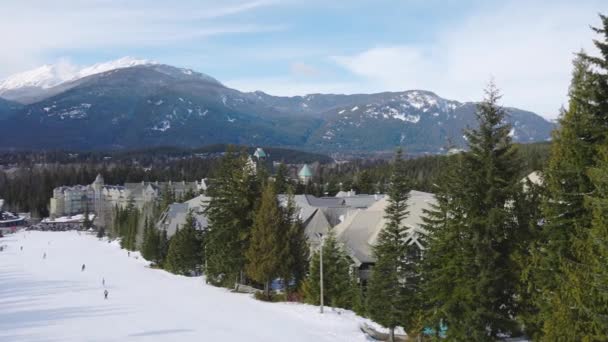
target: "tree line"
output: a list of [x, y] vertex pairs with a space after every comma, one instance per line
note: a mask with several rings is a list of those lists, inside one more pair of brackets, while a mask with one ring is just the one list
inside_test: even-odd
[[374, 249], [376, 261], [367, 291], [367, 313], [375, 320], [390, 329], [392, 341], [395, 327], [403, 326], [410, 337], [464, 341], [493, 341], [508, 337], [525, 336], [540, 341], [605, 341], [608, 335], [608, 164], [608, 18], [601, 15], [602, 27], [593, 29], [603, 37], [595, 42], [601, 56], [591, 56], [581, 51], [575, 59], [568, 106], [560, 116], [559, 126], [554, 133], [548, 163], [544, 166], [541, 185], [520, 178], [524, 165], [509, 137], [510, 126], [504, 121], [505, 111], [497, 104], [501, 96], [495, 86], [490, 85], [477, 111], [478, 128], [466, 131], [469, 151], [447, 160], [433, 191], [437, 201], [425, 215], [424, 251], [422, 257], [417, 257], [414, 245], [408, 243], [407, 229], [399, 223], [408, 214], [404, 195], [409, 185], [398, 175], [399, 161], [395, 162], [388, 192], [390, 200], [385, 212], [387, 222]]

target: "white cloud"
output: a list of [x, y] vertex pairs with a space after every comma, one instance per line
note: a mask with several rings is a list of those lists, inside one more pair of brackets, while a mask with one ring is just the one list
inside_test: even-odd
[[582, 48], [593, 50], [591, 40], [594, 36], [589, 28], [589, 24], [598, 24], [597, 11], [608, 10], [605, 2], [601, 6], [599, 1], [568, 3], [523, 3], [516, 0], [501, 6], [473, 13], [458, 25], [446, 28], [435, 40], [421, 45], [406, 45], [371, 48], [356, 55], [331, 57], [340, 65], [364, 79], [368, 86], [368, 91], [397, 90], [420, 88], [432, 90], [443, 96], [460, 100], [479, 100], [482, 95], [482, 89], [492, 76], [504, 94], [503, 100], [505, 104], [531, 110], [550, 118], [555, 117], [560, 106], [565, 103], [569, 81], [573, 54]]
[[211, 36], [283, 30], [284, 26], [255, 22], [251, 20], [230, 20], [233, 16], [276, 4], [278, 0], [234, 0], [221, 2], [209, 0], [196, 1], [192, 0], [173, 2], [154, 0], [135, 0], [127, 2], [114, 0], [57, 0], [53, 1], [39, 0], [24, 0], [20, 1], [3, 1], [0, 5], [0, 32], [4, 32], [2, 41], [3, 52], [0, 56], [0, 77], [31, 68], [48, 61], [49, 56], [61, 51], [75, 49], [86, 49], [100, 51], [124, 47], [133, 47], [142, 48], [203, 39]]

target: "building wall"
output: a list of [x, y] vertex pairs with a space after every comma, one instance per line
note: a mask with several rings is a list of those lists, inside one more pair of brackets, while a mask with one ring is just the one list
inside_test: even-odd
[[161, 194], [162, 190], [169, 189], [174, 192], [176, 196], [182, 196], [189, 191], [198, 192], [202, 190], [206, 190], [206, 184], [204, 180], [191, 182], [155, 182], [127, 183], [123, 186], [108, 186], [104, 184], [102, 179], [98, 177], [95, 182], [90, 185], [85, 186], [79, 185], [71, 187], [59, 187], [54, 189], [49, 208], [51, 217], [69, 216], [81, 213], [83, 213], [88, 204], [89, 210], [97, 215], [96, 223], [100, 225], [106, 225], [112, 217], [113, 212], [116, 207], [125, 208], [132, 199], [136, 207], [141, 210], [147, 204], [156, 200]]

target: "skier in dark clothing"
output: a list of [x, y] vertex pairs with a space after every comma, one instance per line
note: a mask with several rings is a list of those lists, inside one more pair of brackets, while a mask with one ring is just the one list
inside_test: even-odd
[[108, 297], [108, 293], [107, 289], [105, 290], [104, 291], [104, 299], [106, 299], [107, 301]]
[[105, 278], [102, 278], [102, 285], [105, 286]]
[[85, 269], [85, 264], [83, 264], [81, 270], [82, 271], [86, 270]]
[[46, 253], [43, 254], [43, 259], [46, 259]]

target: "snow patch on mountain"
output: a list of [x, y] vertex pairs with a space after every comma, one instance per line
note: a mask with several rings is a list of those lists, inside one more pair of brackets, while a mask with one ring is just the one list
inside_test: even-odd
[[158, 124], [151, 128], [152, 130], [159, 131], [163, 132], [171, 128], [171, 122], [168, 120], [163, 120]]
[[49, 107], [44, 107], [43, 110], [47, 113], [49, 117], [58, 117], [62, 120], [67, 119], [80, 119], [88, 117], [88, 111], [91, 107], [91, 104], [87, 103], [82, 103], [82, 104], [64, 109], [63, 110], [55, 111], [56, 105], [53, 105]]
[[0, 82], [0, 94], [6, 91], [22, 88], [40, 88], [47, 89], [69, 81], [73, 81], [88, 76], [112, 70], [140, 65], [144, 65], [159, 64], [156, 62], [143, 59], [137, 59], [130, 57], [124, 57], [119, 59], [107, 62], [99, 63], [88, 66], [80, 67], [69, 62], [63, 61], [53, 64], [46, 64], [37, 68], [10, 76]]

